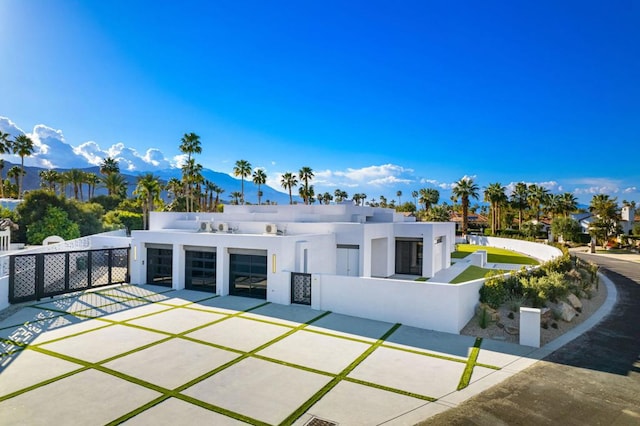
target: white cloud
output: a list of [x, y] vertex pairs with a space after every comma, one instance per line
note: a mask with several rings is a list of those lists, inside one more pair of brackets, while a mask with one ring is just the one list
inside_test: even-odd
[[[80, 168], [99, 165], [105, 157], [109, 156], [118, 160], [122, 171], [150, 171], [172, 167], [172, 163], [164, 155], [161, 151], [155, 148], [149, 148], [142, 154], [134, 149], [126, 147], [122, 142], [113, 145], [106, 149], [102, 149], [96, 141], [86, 141], [74, 147], [66, 141], [62, 130], [52, 128], [42, 124], [35, 125], [31, 133], [25, 132], [9, 119], [5, 117], [0, 117], [0, 129], [14, 137], [20, 134], [27, 134], [34, 142], [34, 154], [24, 159], [26, 165], [50, 168]], [[16, 161], [17, 156], [10, 154], [4, 154], [11, 161]]]
[[634, 185], [634, 187], [629, 187], [624, 189], [623, 192], [624, 193], [633, 193], [637, 191], [637, 189]]

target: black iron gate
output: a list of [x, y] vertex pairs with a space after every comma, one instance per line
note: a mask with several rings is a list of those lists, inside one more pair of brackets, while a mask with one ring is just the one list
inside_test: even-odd
[[311, 274], [299, 273], [291, 272], [291, 303], [311, 305]]
[[61, 252], [36, 253], [10, 256], [9, 265], [9, 303], [15, 303], [34, 300], [96, 287], [127, 282], [129, 277], [129, 247], [124, 248], [116, 248]]

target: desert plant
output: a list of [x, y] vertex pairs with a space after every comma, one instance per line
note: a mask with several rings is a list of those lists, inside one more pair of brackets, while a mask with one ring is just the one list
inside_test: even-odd
[[494, 276], [487, 279], [484, 284], [480, 289], [480, 300], [482, 303], [486, 303], [493, 308], [496, 309], [502, 305], [507, 298], [508, 294], [504, 284], [504, 279], [500, 276]]
[[480, 313], [479, 322], [479, 324], [482, 329], [486, 329], [486, 328], [488, 324], [488, 313], [486, 307], [483, 307]]
[[526, 296], [522, 294], [515, 294], [511, 293], [508, 297], [507, 296], [506, 303], [510, 311], [514, 312], [518, 312], [521, 306], [522, 307], [526, 302]]

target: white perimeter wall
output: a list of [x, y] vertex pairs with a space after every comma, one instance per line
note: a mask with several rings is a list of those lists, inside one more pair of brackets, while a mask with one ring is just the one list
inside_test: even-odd
[[329, 310], [337, 313], [393, 323], [400, 323], [421, 328], [457, 334], [473, 316], [476, 305], [479, 299], [479, 290], [483, 283], [483, 279], [461, 284], [456, 284], [370, 278], [364, 278], [319, 274], [314, 274], [312, 280], [312, 305], [313, 309]]
[[522, 240], [511, 239], [495, 237], [475, 236], [470, 235], [468, 238], [469, 243], [478, 245], [495, 247], [507, 249], [528, 255], [536, 258], [544, 262], [551, 260], [562, 255], [562, 251], [555, 247], [548, 245]]

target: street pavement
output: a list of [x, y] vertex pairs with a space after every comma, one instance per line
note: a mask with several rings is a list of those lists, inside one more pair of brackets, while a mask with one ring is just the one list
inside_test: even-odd
[[629, 261], [616, 257], [578, 253], [580, 257], [594, 262], [601, 266], [601, 270], [614, 284], [618, 293], [618, 300], [611, 313], [593, 328], [529, 368], [453, 408], [426, 420], [420, 425], [640, 425], [640, 266], [634, 259]]

